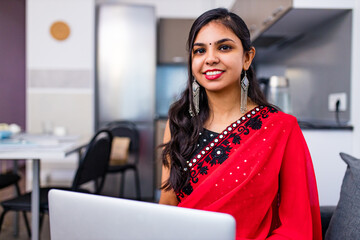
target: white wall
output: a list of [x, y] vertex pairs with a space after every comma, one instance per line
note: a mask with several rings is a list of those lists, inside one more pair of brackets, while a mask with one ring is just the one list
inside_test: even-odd
[[296, 8], [311, 8], [338, 9], [350, 9], [354, 7], [355, 3], [358, 0], [315, 0], [317, 1], [311, 0], [293, 0], [293, 6]]
[[309, 148], [313, 163], [317, 182], [320, 205], [336, 205], [339, 199], [341, 186], [347, 165], [341, 158], [339, 155], [340, 152], [351, 153], [353, 152], [352, 143], [353, 132], [350, 130], [302, 130], [303, 133]]
[[[94, 42], [93, 38], [94, 34], [94, 2], [90, 0], [27, 0], [27, 52], [28, 60], [27, 65], [28, 69], [85, 69], [92, 70], [94, 62]], [[49, 31], [52, 23], [59, 20], [67, 23], [70, 27], [71, 32], [68, 39], [61, 41], [56, 40], [51, 36]]]
[[[26, 109], [27, 115], [26, 119], [27, 131], [34, 133], [43, 132], [45, 127], [52, 128], [59, 126], [65, 127], [69, 135], [91, 135], [94, 130], [94, 81], [95, 47], [94, 43], [95, 39], [95, 0], [27, 0], [26, 5], [26, 62], [27, 104]], [[72, 157], [51, 162], [45, 159], [41, 160], [41, 183], [45, 185], [56, 182], [71, 182], [77, 163], [77, 157]], [[50, 26], [56, 21], [64, 21], [70, 26], [70, 35], [66, 40], [60, 41], [53, 38], [50, 33]], [[31, 168], [28, 161], [27, 166], [27, 187], [31, 186]]]
[[[32, 132], [42, 132], [44, 123], [54, 126], [65, 126], [69, 134], [87, 134], [92, 133], [94, 124], [94, 104], [93, 97], [94, 65], [95, 61], [94, 30], [95, 16], [94, 1], [90, 0], [27, 0], [26, 18], [26, 44], [27, 94], [27, 131]], [[54, 21], [65, 21], [70, 27], [70, 35], [68, 39], [61, 41], [55, 40], [50, 34], [50, 27]]]
[[126, 3], [131, 4], [150, 5], [155, 6], [157, 18], [191, 18], [195, 19], [204, 12], [210, 9], [218, 7], [224, 7], [228, 8], [232, 5], [235, 0], [96, 0], [96, 3], [100, 4], [103, 3]]

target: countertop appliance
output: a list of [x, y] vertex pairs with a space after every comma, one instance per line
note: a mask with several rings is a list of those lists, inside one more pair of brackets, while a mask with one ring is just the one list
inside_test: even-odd
[[292, 109], [290, 93], [289, 86], [289, 79], [284, 76], [272, 76], [269, 78], [262, 78], [258, 79], [260, 86], [260, 87], [263, 92], [269, 103], [273, 104], [280, 108], [283, 112], [292, 114]]
[[280, 109], [286, 113], [291, 113], [292, 108], [291, 107], [291, 101], [289, 87], [289, 81], [286, 77], [282, 76], [271, 76], [269, 79], [269, 84], [267, 96], [269, 102], [274, 104], [280, 108]]
[[[140, 149], [139, 166], [142, 197], [153, 199], [154, 190], [153, 178], [154, 134], [155, 92], [156, 56], [156, 19], [154, 7], [149, 6], [145, 6], [121, 4], [100, 4], [97, 8], [97, 12], [96, 75], [96, 127], [100, 128], [108, 123], [112, 121], [125, 120], [134, 122], [138, 127], [140, 134]], [[130, 185], [125, 187], [125, 195], [129, 195], [128, 190], [132, 191], [133, 178], [129, 175], [126, 181]]]

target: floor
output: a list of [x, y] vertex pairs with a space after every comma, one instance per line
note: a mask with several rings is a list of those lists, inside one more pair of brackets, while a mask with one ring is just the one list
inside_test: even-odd
[[[9, 240], [25, 240], [32, 239], [28, 237], [28, 236], [24, 222], [23, 216], [20, 213], [19, 218], [19, 231], [17, 236], [14, 235], [14, 228], [13, 221], [15, 213], [11, 212], [6, 215], [6, 216], [4, 220], [4, 224], [3, 224], [1, 233], [0, 234], [0, 239]], [[49, 219], [47, 214], [44, 218], [44, 220], [43, 225], [40, 234], [40, 239], [43, 240], [49, 240], [50, 238]], [[31, 221], [31, 216], [29, 213], [28, 216], [29, 221]]]

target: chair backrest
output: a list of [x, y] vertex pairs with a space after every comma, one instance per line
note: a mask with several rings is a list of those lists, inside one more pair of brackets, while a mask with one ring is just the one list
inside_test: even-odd
[[19, 175], [14, 173], [8, 172], [9, 173], [0, 174], [0, 189], [4, 188], [17, 183], [20, 179], [20, 177]]
[[105, 178], [106, 173], [109, 165], [110, 154], [112, 141], [112, 135], [110, 131], [106, 130], [101, 130], [97, 132], [88, 145], [82, 157], [78, 168], [73, 182], [72, 189], [76, 191], [79, 190], [81, 185], [88, 182], [93, 181], [95, 182], [95, 192], [93, 193], [99, 194], [102, 188]]
[[139, 132], [136, 126], [133, 122], [127, 121], [116, 121], [108, 124], [107, 127], [114, 137], [126, 137], [130, 138], [129, 154], [134, 156], [134, 163], [137, 164], [139, 159], [139, 143], [140, 145], [139, 138]]

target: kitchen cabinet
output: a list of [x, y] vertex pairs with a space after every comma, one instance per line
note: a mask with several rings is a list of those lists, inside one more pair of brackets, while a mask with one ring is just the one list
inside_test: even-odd
[[289, 10], [291, 9], [292, 5], [292, 0], [273, 0], [269, 1], [257, 0], [237, 0], [232, 7], [231, 10], [232, 11], [240, 16], [244, 20], [247, 25], [249, 29], [252, 41], [255, 39], [264, 31], [275, 22]]
[[182, 64], [187, 62], [187, 57], [186, 44], [189, 32], [194, 19], [167, 19], [163, 18], [159, 20], [158, 27], [158, 63], [163, 64]]

